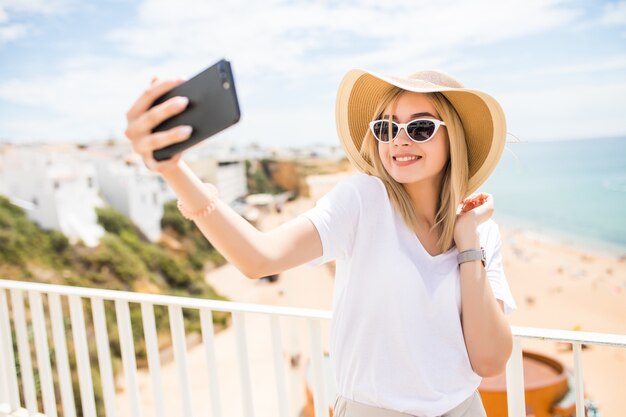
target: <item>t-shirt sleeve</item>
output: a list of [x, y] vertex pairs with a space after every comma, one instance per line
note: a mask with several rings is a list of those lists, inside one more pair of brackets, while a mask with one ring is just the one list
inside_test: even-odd
[[315, 206], [302, 213], [298, 217], [302, 216], [308, 218], [315, 226], [321, 239], [323, 252], [321, 256], [307, 263], [308, 266], [317, 266], [336, 259], [346, 259], [352, 251], [352, 247], [356, 233], [360, 210], [360, 199], [357, 187], [351, 183], [351, 177], [341, 180], [326, 194], [317, 201]]
[[494, 296], [504, 302], [504, 315], [510, 315], [517, 309], [517, 305], [511, 291], [503, 269], [502, 252], [502, 244], [498, 224], [493, 221], [493, 227], [489, 234], [487, 241], [486, 253], [487, 261], [486, 269], [487, 277], [490, 283]]

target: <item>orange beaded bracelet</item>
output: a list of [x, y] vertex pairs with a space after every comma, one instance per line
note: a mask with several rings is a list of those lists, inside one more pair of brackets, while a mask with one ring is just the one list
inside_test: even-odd
[[177, 202], [177, 207], [180, 212], [186, 219], [191, 220], [195, 220], [202, 217], [206, 216], [215, 210], [217, 200], [219, 196], [219, 192], [217, 188], [212, 184], [208, 183], [204, 183], [204, 186], [209, 189], [211, 195], [209, 204], [203, 208], [197, 211], [193, 212], [188, 211], [183, 205], [179, 198]]

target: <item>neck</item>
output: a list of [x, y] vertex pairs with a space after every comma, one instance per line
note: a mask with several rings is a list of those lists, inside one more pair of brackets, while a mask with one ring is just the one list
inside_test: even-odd
[[440, 181], [431, 179], [422, 182], [410, 183], [404, 185], [412, 201], [418, 223], [428, 230], [434, 225], [438, 206], [440, 190]]

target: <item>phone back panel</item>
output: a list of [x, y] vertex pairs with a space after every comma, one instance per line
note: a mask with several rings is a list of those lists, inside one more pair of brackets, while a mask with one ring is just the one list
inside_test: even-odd
[[181, 125], [189, 125], [193, 127], [193, 131], [189, 139], [154, 151], [154, 158], [158, 161], [165, 160], [238, 122], [240, 118], [240, 111], [231, 67], [229, 61], [222, 60], [155, 100], [153, 106], [161, 103], [172, 97], [179, 96], [189, 97], [189, 103], [185, 111], [166, 120], [154, 128], [153, 132], [163, 131]]

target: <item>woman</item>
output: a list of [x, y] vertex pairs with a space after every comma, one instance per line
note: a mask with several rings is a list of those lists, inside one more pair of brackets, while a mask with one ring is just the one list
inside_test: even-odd
[[172, 99], [148, 111], [152, 101], [181, 81], [154, 82], [129, 111], [127, 135], [150, 169], [160, 173], [179, 197], [179, 209], [188, 219], [193, 219], [207, 239], [232, 263], [250, 278], [262, 277], [304, 264], [315, 265], [337, 259], [330, 339], [330, 354], [338, 390], [333, 413], [337, 417], [486, 416], [478, 390], [481, 378], [502, 373], [512, 349], [512, 334], [505, 316], [517, 308], [502, 268], [501, 241], [497, 224], [492, 220], [493, 196], [483, 193], [470, 195], [489, 177], [501, 156], [505, 138], [505, 117], [499, 104], [487, 94], [466, 88], [454, 78], [440, 71], [421, 71], [405, 78], [352, 69], [340, 83], [336, 106], [338, 134], [347, 156], [360, 172], [343, 179], [311, 209], [268, 232], [259, 231], [218, 199], [216, 187], [204, 186], [177, 155], [173, 160], [156, 163], [152, 158], [152, 151], [188, 137], [190, 131], [179, 129], [150, 135], [151, 129], [163, 120], [181, 111], [187, 103]]

